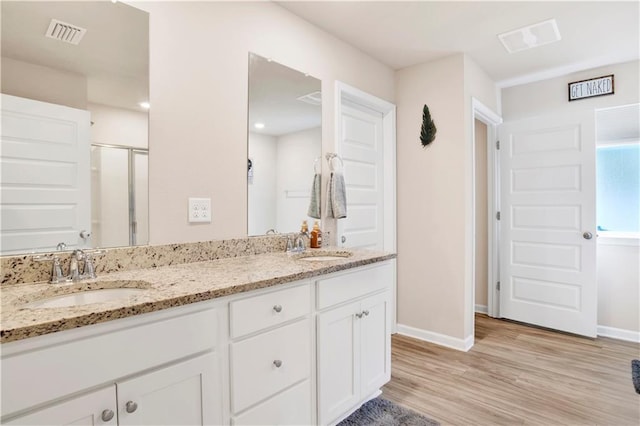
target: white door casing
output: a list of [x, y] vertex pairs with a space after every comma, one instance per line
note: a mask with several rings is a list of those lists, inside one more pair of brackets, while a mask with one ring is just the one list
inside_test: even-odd
[[594, 112], [580, 113], [563, 113], [505, 123], [500, 128], [501, 154], [501, 267], [500, 312], [502, 317], [595, 338], [597, 323], [596, 247], [595, 197], [595, 145]]
[[1, 166], [0, 207], [2, 212], [1, 231], [1, 246], [3, 254], [21, 253], [35, 251], [54, 251], [58, 243], [63, 242], [70, 248], [83, 246], [84, 242], [79, 236], [81, 230], [91, 231], [90, 181], [90, 152], [89, 135], [90, 113], [86, 111], [2, 94], [2, 129], [0, 159]]

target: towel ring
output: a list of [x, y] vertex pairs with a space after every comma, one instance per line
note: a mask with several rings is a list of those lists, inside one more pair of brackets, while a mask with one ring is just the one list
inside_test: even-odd
[[336, 153], [327, 153], [325, 157], [329, 165], [330, 171], [332, 172], [336, 170], [333, 165], [333, 159], [338, 159], [340, 163], [340, 170], [344, 169], [344, 163], [340, 156]]

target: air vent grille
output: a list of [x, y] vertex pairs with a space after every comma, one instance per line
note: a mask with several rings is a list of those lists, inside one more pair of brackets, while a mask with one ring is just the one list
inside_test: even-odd
[[299, 101], [318, 106], [321, 105], [321, 93], [320, 91], [316, 91], [303, 96], [297, 98]]
[[46, 37], [56, 39], [60, 41], [76, 45], [78, 45], [84, 36], [87, 30], [78, 26], [63, 22], [56, 19], [52, 19], [46, 33]]
[[537, 47], [562, 40], [560, 34], [555, 18], [549, 20], [511, 31], [498, 35], [498, 37], [507, 51], [512, 53]]

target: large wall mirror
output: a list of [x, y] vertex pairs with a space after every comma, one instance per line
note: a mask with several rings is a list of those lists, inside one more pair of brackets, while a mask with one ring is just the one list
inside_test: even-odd
[[148, 195], [149, 23], [148, 13], [120, 2], [102, 1], [37, 2], [17, 1], [1, 1], [2, 144], [0, 153], [1, 255], [80, 248], [128, 246], [148, 244]]
[[311, 191], [316, 173], [321, 174], [321, 84], [320, 80], [250, 52], [249, 59], [248, 145], [248, 235], [263, 235], [270, 230], [285, 233], [299, 230], [302, 220], [312, 220], [307, 215], [311, 198]]

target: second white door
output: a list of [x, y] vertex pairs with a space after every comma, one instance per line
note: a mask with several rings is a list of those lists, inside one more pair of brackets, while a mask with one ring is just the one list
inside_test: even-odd
[[507, 123], [501, 125], [501, 234], [500, 313], [502, 317], [568, 332], [595, 337], [597, 324], [595, 188], [595, 136], [593, 111], [581, 114], [557, 114]]

